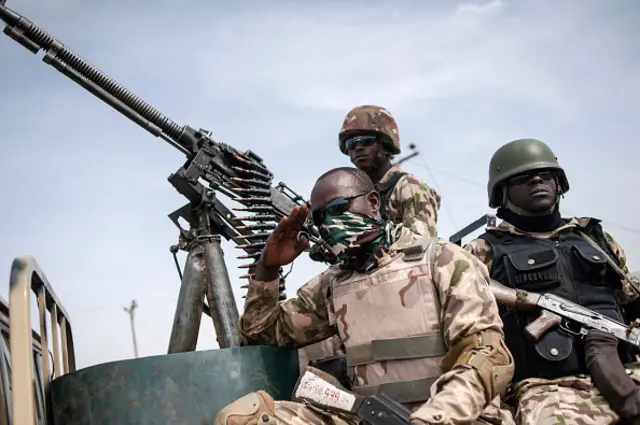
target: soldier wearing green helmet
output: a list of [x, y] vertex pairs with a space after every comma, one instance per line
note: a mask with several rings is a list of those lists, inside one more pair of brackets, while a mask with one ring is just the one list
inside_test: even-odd
[[[533, 139], [519, 139], [501, 146], [491, 157], [487, 187], [489, 206], [497, 209], [497, 215], [503, 221], [494, 227], [487, 227], [485, 233], [463, 247], [486, 264], [492, 279], [508, 286], [533, 292], [555, 294], [619, 321], [629, 323], [640, 317], [640, 302], [637, 281], [629, 275], [624, 250], [601, 226], [600, 220], [589, 217], [563, 218], [560, 213], [560, 200], [569, 190], [569, 181], [554, 152], [543, 142]], [[537, 341], [526, 338], [524, 328], [536, 318], [537, 314], [515, 312], [501, 307], [506, 344], [516, 360], [512, 394], [517, 424], [544, 424], [553, 416], [553, 423], [574, 424], [594, 423], [613, 424], [622, 419], [640, 421], [640, 393], [634, 380], [640, 383], [640, 366], [626, 373], [623, 364], [636, 360], [629, 349], [618, 345], [617, 338], [593, 329], [583, 338], [559, 328], [550, 329]]]

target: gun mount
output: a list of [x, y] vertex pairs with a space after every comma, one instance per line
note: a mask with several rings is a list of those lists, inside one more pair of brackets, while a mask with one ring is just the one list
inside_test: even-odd
[[485, 214], [476, 220], [459, 231], [450, 236], [449, 241], [458, 245], [462, 245], [462, 239], [475, 231], [479, 229], [483, 226], [489, 226], [491, 227], [496, 225], [496, 216], [491, 214]]
[[[220, 348], [237, 347], [239, 343], [237, 330], [238, 312], [220, 244], [221, 237], [235, 242], [246, 253], [237, 258], [256, 260], [260, 255], [266, 239], [281, 218], [288, 215], [295, 206], [303, 203], [304, 199], [284, 184], [272, 185], [273, 176], [260, 157], [250, 150], [243, 152], [227, 144], [215, 141], [209, 131], [178, 124], [98, 69], [67, 48], [64, 44], [23, 16], [7, 7], [0, 2], [0, 17], [6, 24], [3, 32], [33, 53], [44, 52], [43, 61], [78, 84], [153, 135], [164, 140], [187, 157], [185, 164], [168, 177], [168, 182], [190, 202], [168, 215], [179, 229], [179, 244], [171, 247], [172, 253], [182, 250], [187, 252], [184, 274], [179, 270], [182, 282], [169, 345], [169, 353], [195, 350], [201, 317], [203, 310], [212, 316]], [[248, 216], [238, 217], [217, 198], [219, 192], [244, 206], [233, 210], [248, 212]], [[253, 262], [240, 267], [248, 271], [242, 278], [248, 278], [253, 271]], [[284, 279], [281, 272], [280, 297], [286, 299]], [[189, 229], [183, 228], [178, 221], [181, 217], [189, 224]], [[202, 301], [203, 286], [208, 300], [208, 305]], [[316, 229], [308, 229], [312, 234], [317, 235]]]

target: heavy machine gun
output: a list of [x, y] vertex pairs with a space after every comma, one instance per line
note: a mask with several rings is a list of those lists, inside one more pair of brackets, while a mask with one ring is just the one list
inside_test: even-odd
[[[0, 17], [6, 24], [3, 32], [33, 53], [44, 51], [43, 61], [74, 81], [153, 135], [164, 140], [184, 154], [188, 160], [167, 179], [190, 202], [168, 215], [179, 229], [179, 243], [170, 248], [174, 256], [181, 249], [188, 253], [183, 273], [178, 269], [182, 281], [168, 351], [172, 353], [195, 350], [203, 308], [212, 317], [220, 349], [239, 346], [237, 326], [239, 316], [220, 244], [221, 237], [236, 242], [238, 248], [246, 252], [238, 258], [257, 260], [260, 254], [266, 239], [282, 217], [287, 216], [296, 205], [300, 205], [306, 201], [283, 183], [273, 186], [273, 175], [258, 155], [251, 151], [243, 152], [227, 144], [215, 141], [209, 131], [178, 124], [70, 50], [61, 42], [23, 16], [10, 9], [0, 0]], [[217, 198], [218, 192], [245, 206], [233, 209], [250, 214], [239, 218]], [[253, 263], [239, 266], [249, 272], [242, 277], [248, 278], [253, 271]], [[280, 297], [285, 299], [284, 277], [280, 274]], [[183, 228], [179, 221], [181, 217], [189, 224], [189, 229]], [[208, 300], [208, 306], [202, 300], [203, 288]], [[307, 233], [317, 236], [317, 230], [309, 228]]]

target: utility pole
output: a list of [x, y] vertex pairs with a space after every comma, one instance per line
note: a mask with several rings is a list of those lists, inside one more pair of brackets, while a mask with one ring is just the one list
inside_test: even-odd
[[412, 144], [409, 145], [409, 147], [412, 151], [412, 153], [394, 162], [392, 165], [399, 165], [404, 162], [419, 155], [420, 152], [415, 150], [416, 149], [416, 145], [412, 143]]
[[138, 354], [136, 337], [134, 323], [134, 311], [138, 306], [138, 305], [135, 300], [132, 300], [129, 308], [125, 307], [124, 306], [124, 311], [125, 311], [129, 314], [130, 318], [131, 331], [132, 335], [133, 343], [134, 354], [135, 358], [138, 358]]

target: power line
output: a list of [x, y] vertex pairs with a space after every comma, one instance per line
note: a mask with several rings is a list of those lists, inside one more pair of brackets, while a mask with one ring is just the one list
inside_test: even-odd
[[[420, 157], [420, 160], [423, 164], [429, 174], [430, 178], [433, 183], [434, 187], [438, 192], [443, 193], [440, 189], [441, 187], [437, 181], [434, 174], [424, 158], [425, 157]], [[450, 220], [454, 227], [454, 228], [458, 228], [454, 217], [451, 210], [450, 211], [449, 205], [445, 202], [443, 202], [442, 205], [444, 207], [445, 211], [449, 217]]]

